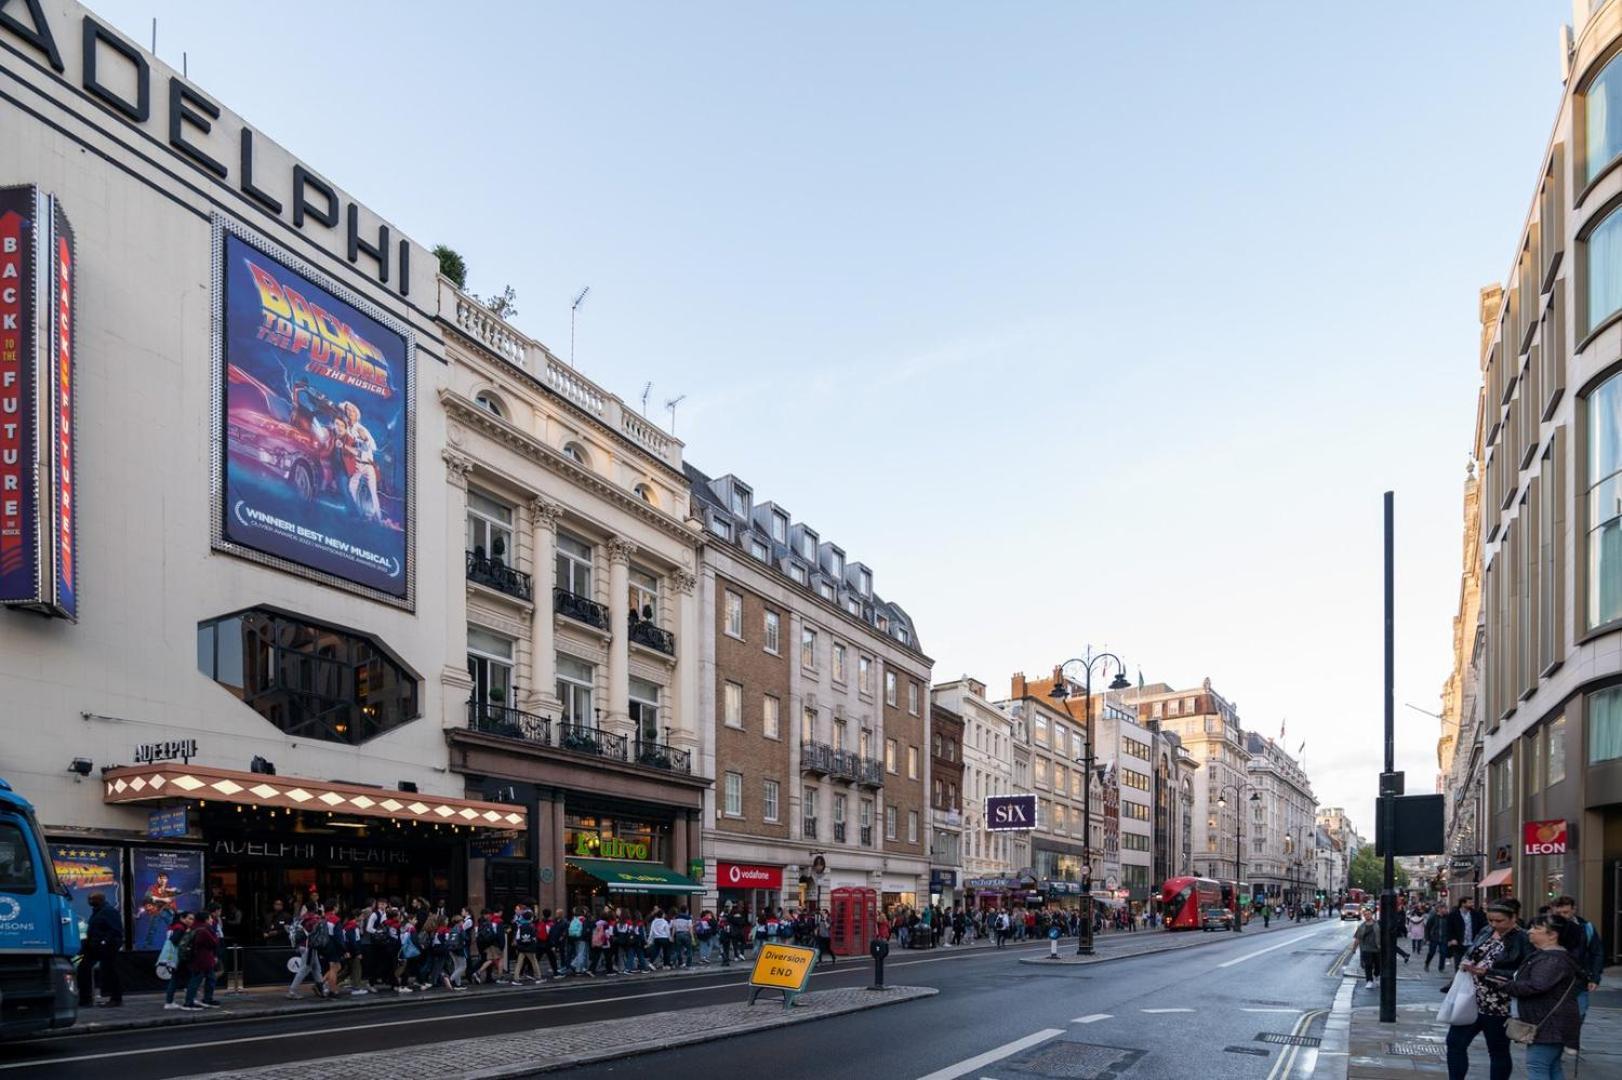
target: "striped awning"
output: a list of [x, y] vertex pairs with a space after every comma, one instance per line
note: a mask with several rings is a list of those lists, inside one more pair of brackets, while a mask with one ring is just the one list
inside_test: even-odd
[[170, 800], [200, 800], [283, 809], [338, 813], [353, 816], [505, 830], [523, 830], [527, 823], [526, 807], [344, 783], [229, 770], [173, 762], [115, 768], [102, 774], [105, 804], [158, 804]]

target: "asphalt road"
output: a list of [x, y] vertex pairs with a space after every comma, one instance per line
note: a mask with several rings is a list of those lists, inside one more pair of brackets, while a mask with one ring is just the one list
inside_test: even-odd
[[[782, 1077], [845, 1075], [916, 1078], [1041, 1031], [1057, 1032], [1031, 1051], [1045, 1054], [1075, 1042], [1144, 1051], [1115, 1075], [1133, 1080], [1186, 1075], [1194, 1062], [1199, 1076], [1287, 1079], [1269, 1074], [1286, 1048], [1253, 1041], [1260, 1031], [1290, 1032], [1308, 1011], [1326, 1007], [1340, 981], [1325, 974], [1351, 930], [1326, 922], [1259, 935], [1228, 935], [1197, 948], [1127, 959], [1096, 967], [1044, 969], [1018, 963], [1018, 957], [1045, 953], [1045, 943], [996, 951], [893, 953], [887, 968], [888, 983], [939, 987], [941, 994], [929, 1000], [576, 1070], [569, 1074], [692, 1076], [709, 1080], [743, 1071], [724, 1064], [744, 1061]], [[96, 1034], [0, 1045], [0, 1080], [87, 1077], [145, 1080], [291, 1061], [308, 1061], [310, 1077], [323, 1076], [319, 1059], [338, 1054], [604, 1020], [605, 1039], [641, 1013], [738, 1001], [746, 974], [736, 968], [692, 977], [643, 980], [589, 980], [545, 992], [449, 997], [399, 1008], [344, 1009], [271, 1018]], [[867, 985], [871, 964], [843, 962], [813, 976], [812, 989]], [[1101, 952], [1125, 952], [1150, 944], [1147, 933], [1101, 938]], [[973, 1070], [973, 1076], [1033, 1076], [1010, 1069], [1018, 1057]], [[1267, 1051], [1266, 1056], [1222, 1051], [1232, 1043]]]

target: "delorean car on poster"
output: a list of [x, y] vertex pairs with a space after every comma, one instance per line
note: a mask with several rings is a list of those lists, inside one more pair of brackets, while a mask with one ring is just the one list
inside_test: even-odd
[[396, 597], [407, 597], [410, 349], [405, 336], [227, 230], [223, 236], [224, 271], [222, 384], [224, 425], [223, 536], [227, 541]]

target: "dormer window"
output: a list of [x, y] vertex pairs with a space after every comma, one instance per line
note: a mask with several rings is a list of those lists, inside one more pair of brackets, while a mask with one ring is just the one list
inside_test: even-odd
[[832, 550], [830, 557], [831, 571], [835, 577], [843, 579], [845, 570], [845, 562], [843, 554], [836, 550]]
[[860, 618], [862, 609], [859, 601], [853, 597], [846, 600], [846, 608], [849, 613]]
[[564, 455], [583, 467], [589, 467], [589, 459], [585, 450], [579, 442], [571, 441], [565, 444], [562, 451]]
[[910, 636], [906, 627], [898, 625], [894, 631], [894, 635], [897, 640], [903, 644], [910, 644]]
[[506, 411], [499, 399], [489, 392], [480, 392], [475, 399], [475, 404], [486, 411], [500, 418], [506, 418]]
[[646, 503], [652, 506], [658, 505], [656, 496], [651, 486], [645, 483], [640, 483], [635, 486], [634, 491], [639, 498]]
[[771, 530], [773, 539], [780, 544], [787, 544], [789, 521], [787, 515], [780, 512], [773, 512], [772, 517]]
[[734, 484], [731, 489], [730, 498], [730, 504], [732, 513], [737, 516], [747, 518], [750, 513], [751, 492], [747, 488]]
[[820, 583], [819, 590], [822, 598], [831, 602], [835, 600], [835, 590], [831, 583], [825, 581]]
[[808, 583], [808, 573], [805, 567], [797, 563], [790, 564], [790, 577], [797, 583], [803, 586]]
[[802, 547], [801, 554], [807, 560], [814, 563], [816, 561], [818, 540], [816, 535], [808, 530], [802, 533]]
[[858, 579], [860, 591], [864, 597], [871, 595], [871, 575], [869, 571], [864, 570], [860, 572]]
[[751, 552], [753, 556], [759, 560], [764, 562], [769, 560], [769, 549], [766, 543], [760, 540], [756, 539], [751, 541]]
[[730, 521], [718, 514], [712, 513], [709, 521], [711, 532], [722, 538], [730, 541], [732, 537], [732, 527]]

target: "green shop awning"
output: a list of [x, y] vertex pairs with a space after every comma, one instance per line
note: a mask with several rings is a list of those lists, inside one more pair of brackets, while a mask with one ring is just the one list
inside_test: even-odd
[[568, 865], [602, 882], [610, 892], [639, 893], [684, 894], [704, 892], [704, 886], [688, 877], [662, 866], [637, 861], [588, 858], [567, 858]]

